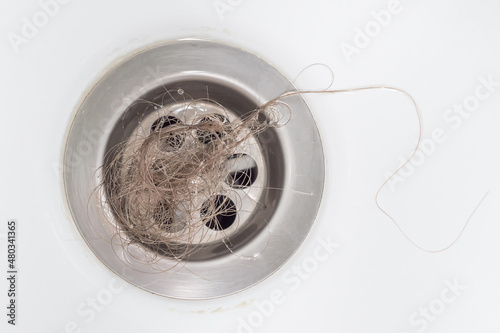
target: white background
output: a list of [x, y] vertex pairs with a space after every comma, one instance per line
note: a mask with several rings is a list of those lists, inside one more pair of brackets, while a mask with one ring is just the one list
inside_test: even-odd
[[[473, 97], [482, 77], [500, 83], [500, 2], [494, 0], [472, 1], [402, 1], [398, 6], [386, 1], [247, 1], [233, 0], [162, 1], [74, 0], [59, 6], [45, 22], [39, 1], [2, 1], [0, 5], [0, 66], [1, 116], [0, 259], [2, 271], [6, 271], [6, 224], [9, 219], [18, 219], [18, 326], [6, 325], [7, 284], [4, 277], [0, 278], [1, 332], [238, 332], [410, 332], [499, 332], [500, 290], [500, 220], [499, 201], [500, 85], [459, 123], [445, 120], [448, 109]], [[60, 162], [68, 124], [84, 91], [110, 66], [137, 49], [154, 43], [187, 37], [206, 38], [231, 43], [263, 57], [291, 80], [309, 64], [320, 62], [330, 66], [335, 74], [334, 88], [385, 84], [405, 89], [415, 97], [423, 114], [424, 138], [429, 138], [437, 128], [447, 136], [404, 181], [383, 190], [379, 202], [391, 213], [411, 240], [428, 249], [440, 249], [454, 240], [483, 196], [490, 191], [456, 244], [444, 253], [430, 254], [415, 248], [375, 205], [374, 196], [379, 186], [411, 151], [419, 132], [414, 110], [403, 96], [385, 91], [329, 96], [305, 96], [321, 131], [327, 163], [327, 183], [320, 213], [304, 245], [280, 271], [259, 285], [231, 297], [203, 302], [185, 302], [156, 296], [127, 284], [121, 292], [111, 293], [109, 284], [122, 281], [103, 266], [85, 245], [64, 206], [61, 178], [52, 166]], [[316, 68], [297, 79], [298, 89], [322, 89], [328, 82], [328, 74]], [[320, 263], [314, 255], [320, 240], [332, 239], [339, 247]], [[23, 37], [24, 18], [31, 23], [38, 17], [41, 26], [28, 37]], [[394, 9], [381, 28], [370, 12]], [[87, 302], [98, 296], [107, 303], [92, 311]], [[370, 29], [371, 38], [360, 43], [358, 30]], [[467, 287], [453, 294], [446, 281]], [[11, 43], [13, 33], [25, 39], [17, 48]], [[348, 44], [357, 49], [350, 57], [341, 50]], [[283, 293], [280, 304], [272, 304], [272, 294]], [[296, 276], [296, 267], [304, 266], [309, 273]], [[428, 320], [418, 313], [430, 307]]]

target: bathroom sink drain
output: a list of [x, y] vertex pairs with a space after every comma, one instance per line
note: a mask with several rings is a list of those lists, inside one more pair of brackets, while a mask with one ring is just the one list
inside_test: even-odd
[[[159, 154], [171, 154], [198, 145], [214, 145], [227, 135], [224, 125], [238, 122], [250, 111], [284, 92], [296, 90], [279, 72], [258, 57], [236, 48], [218, 43], [196, 40], [183, 40], [148, 49], [130, 58], [106, 74], [92, 89], [81, 104], [69, 132], [64, 159], [64, 177], [67, 199], [75, 223], [90, 248], [109, 268], [129, 282], [154, 293], [174, 298], [189, 299], [205, 299], [227, 295], [252, 286], [273, 273], [288, 259], [303, 241], [313, 222], [320, 203], [324, 178], [324, 161], [320, 138], [312, 116], [300, 96], [288, 97], [286, 101], [294, 113], [286, 125], [279, 128], [270, 128], [245, 140], [224, 163], [225, 175], [219, 192], [195, 195], [192, 204], [197, 206], [197, 216], [184, 216], [170, 207], [168, 203], [158, 202], [151, 221], [160, 232], [177, 235], [178, 247], [149, 247], [137, 241], [117, 224], [112, 223], [115, 213], [106, 200], [111, 187], [102, 171], [115, 158], [117, 145], [124, 144], [124, 155], [135, 153], [130, 147], [135, 140], [181, 124], [220, 123], [218, 131], [193, 130], [191, 135], [174, 132], [163, 138], [158, 147]], [[192, 219], [201, 221], [202, 228], [183, 239]], [[188, 251], [194, 243], [197, 249], [178, 263], [178, 251]], [[104, 185], [97, 197], [95, 192], [102, 180]], [[125, 248], [119, 239], [132, 239]], [[162, 164], [157, 164], [152, 169], [161, 172]], [[88, 199], [98, 197], [100, 204]]]

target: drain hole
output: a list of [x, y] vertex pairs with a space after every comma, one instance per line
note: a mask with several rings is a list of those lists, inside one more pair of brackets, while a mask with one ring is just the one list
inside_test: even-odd
[[254, 159], [250, 155], [244, 154], [234, 154], [229, 157], [226, 163], [226, 168], [229, 172], [229, 173], [225, 180], [227, 184], [233, 188], [239, 189], [248, 187], [252, 185], [255, 181], [257, 177], [258, 171], [257, 165]]
[[174, 217], [172, 211], [166, 203], [159, 203], [154, 213], [153, 218], [156, 224], [163, 230], [167, 232], [172, 233], [182, 230], [183, 226], [179, 223], [174, 221]]
[[177, 124], [181, 124], [181, 121], [177, 118], [173, 116], [163, 116], [159, 118], [152, 124], [151, 128], [151, 132], [158, 131], [171, 125]]
[[227, 197], [223, 195], [216, 195], [207, 200], [202, 206], [200, 213], [201, 217], [208, 220], [205, 225], [211, 229], [216, 230], [224, 230], [230, 227], [234, 223], [237, 214], [236, 207], [233, 201]]
[[[181, 134], [168, 133], [168, 135], [163, 141], [161, 145], [160, 149], [164, 151], [170, 152], [178, 150], [183, 144], [185, 139], [185, 135]], [[171, 116], [163, 116], [158, 119], [152, 124], [151, 128], [151, 132], [158, 132], [167, 127], [173, 125], [182, 123], [178, 118]]]
[[222, 115], [218, 114], [214, 114], [207, 116], [203, 117], [197, 124], [210, 123], [206, 125], [210, 128], [206, 130], [197, 130], [198, 140], [204, 144], [208, 144], [218, 139], [221, 139], [226, 133], [224, 128], [230, 122], [227, 118]]

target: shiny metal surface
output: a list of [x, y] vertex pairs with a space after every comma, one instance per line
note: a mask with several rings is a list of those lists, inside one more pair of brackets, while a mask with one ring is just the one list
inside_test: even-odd
[[[98, 207], [88, 203], [92, 193], [100, 181], [98, 168], [105, 163], [105, 154], [116, 144], [141, 131], [147, 130], [165, 112], [179, 112], [178, 117], [190, 118], [181, 97], [185, 92], [195, 99], [205, 97], [208, 91], [210, 98], [224, 106], [228, 120], [233, 121], [246, 112], [286, 91], [295, 90], [288, 80], [270, 65], [254, 55], [224, 44], [198, 40], [182, 40], [153, 48], [133, 56], [106, 74], [93, 88], [81, 105], [71, 127], [65, 152], [64, 179], [67, 198], [75, 222], [82, 236], [92, 250], [106, 266], [132, 284], [159, 295], [183, 299], [207, 299], [231, 294], [252, 286], [275, 272], [297, 249], [308, 233], [320, 204], [324, 179], [324, 160], [320, 136], [308, 107], [299, 95], [285, 100], [293, 110], [293, 117], [286, 125], [277, 129], [270, 129], [241, 148], [241, 153], [252, 157], [258, 173], [251, 187], [234, 189], [232, 198], [238, 209], [237, 222], [226, 230], [232, 245], [230, 250], [216, 230], [208, 230], [214, 235], [195, 256], [172, 269], [173, 261], [166, 256], [161, 259], [155, 268], [131, 257], [143, 255], [144, 248], [131, 246], [126, 252], [113, 237], [115, 229], [103, 219]], [[138, 104], [138, 100], [153, 100], [165, 89], [177, 91], [179, 99], [159, 110], [148, 110]], [[208, 112], [225, 114], [214, 105], [202, 105]], [[239, 168], [236, 162], [227, 168], [233, 170]], [[158, 274], [158, 268], [166, 271]]]

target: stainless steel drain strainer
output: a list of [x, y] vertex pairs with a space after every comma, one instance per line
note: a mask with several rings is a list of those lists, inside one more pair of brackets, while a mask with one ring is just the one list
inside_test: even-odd
[[[133, 56], [106, 74], [92, 89], [81, 104], [71, 127], [64, 156], [64, 179], [68, 203], [78, 229], [91, 249], [113, 271], [131, 283], [156, 294], [183, 299], [205, 299], [227, 295], [252, 286], [273, 273], [288, 259], [303, 241], [313, 222], [321, 200], [324, 177], [324, 163], [322, 146], [314, 120], [302, 98], [297, 96], [286, 99], [293, 112], [291, 119], [284, 127], [270, 129], [242, 145], [227, 162], [228, 181], [231, 191], [215, 193], [209, 198], [200, 198], [201, 213], [207, 200], [230, 206], [231, 212], [206, 223], [201, 249], [187, 260], [171, 269], [175, 262], [165, 251], [153, 267], [136, 258], [147, 258], [151, 250], [136, 244], [125, 250], [116, 239], [116, 229], [105, 220], [99, 207], [88, 202], [100, 181], [99, 166], [105, 165], [116, 144], [158, 128], [180, 122], [189, 123], [196, 119], [215, 116], [224, 121], [234, 122], [251, 110], [286, 91], [295, 90], [288, 80], [271, 66], [256, 56], [236, 48], [218, 43], [196, 40], [183, 40], [149, 49]], [[168, 221], [157, 221], [161, 225], [167, 225], [169, 231], [182, 233], [183, 219], [178, 217]], [[162, 149], [182, 149], [189, 144], [180, 136], [169, 139]], [[205, 133], [197, 133], [200, 142], [212, 139]], [[208, 94], [213, 103], [203, 99]]]

